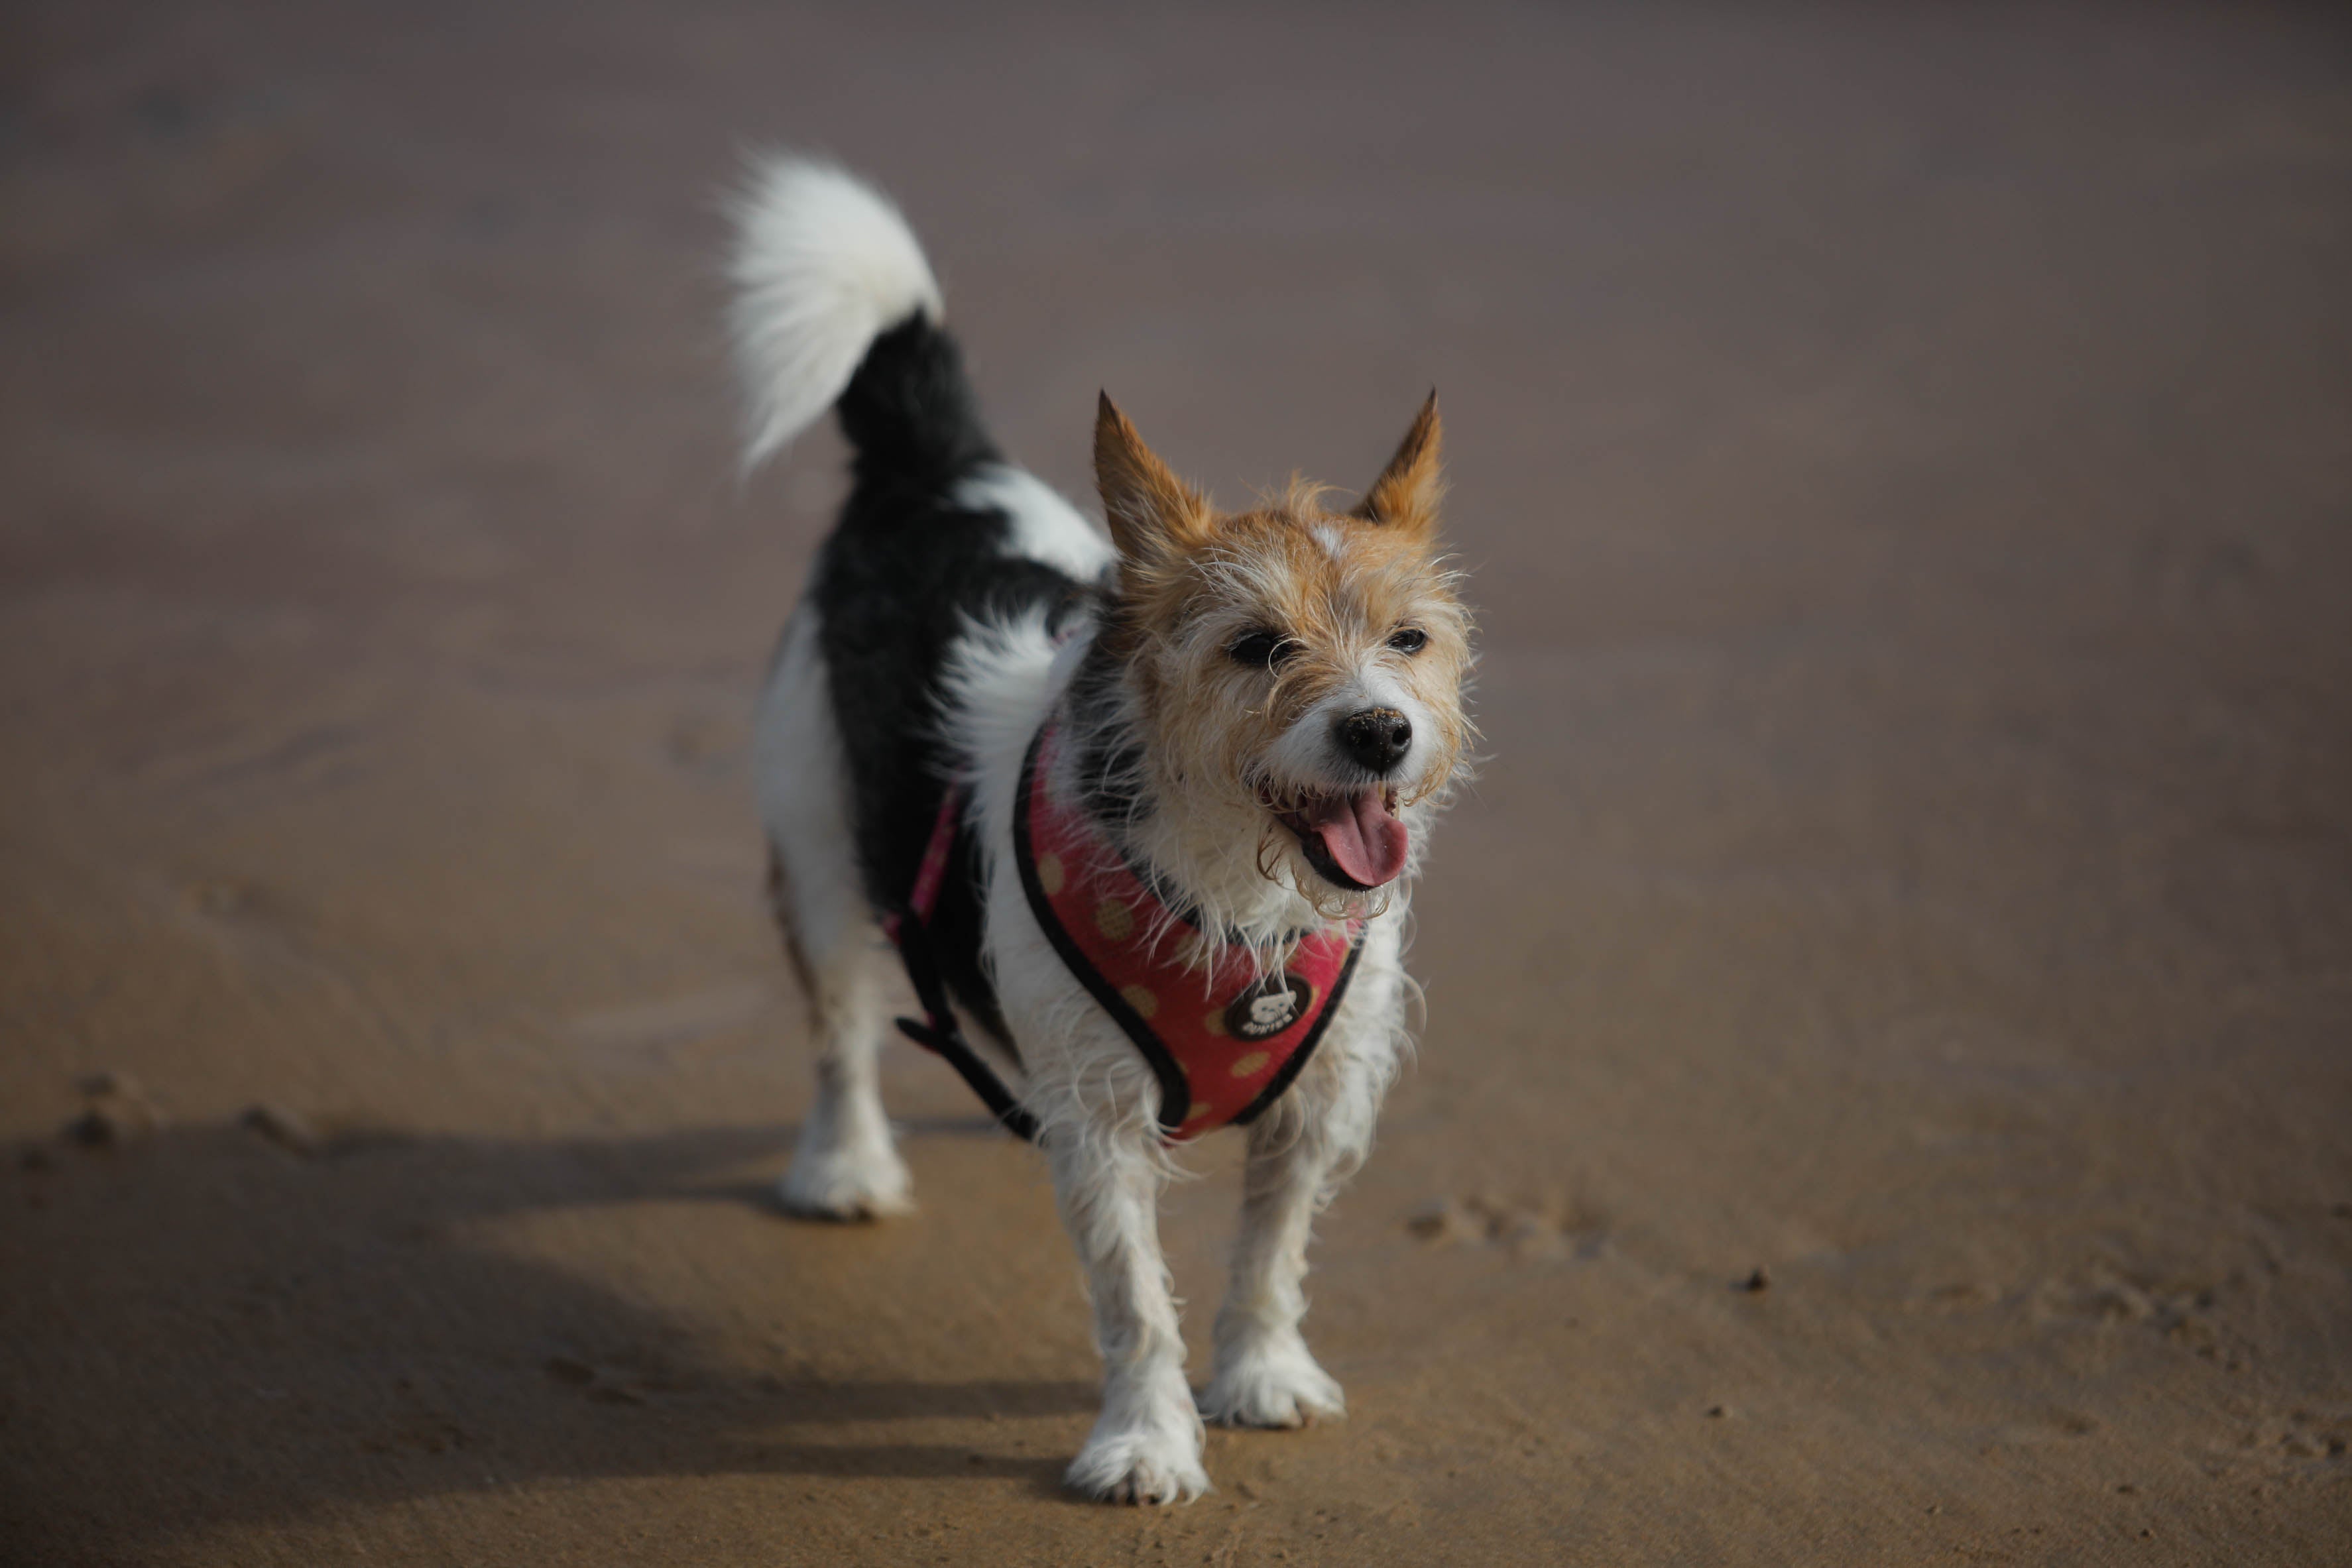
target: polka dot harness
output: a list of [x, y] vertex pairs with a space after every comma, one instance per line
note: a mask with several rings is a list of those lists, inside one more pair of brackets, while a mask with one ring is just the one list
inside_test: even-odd
[[[1085, 812], [1057, 804], [1047, 787], [1059, 741], [1050, 721], [1033, 741], [1024, 762], [1014, 827], [1015, 862], [1029, 906], [1063, 963], [1142, 1053], [1160, 1083], [1161, 1133], [1171, 1141], [1184, 1141], [1226, 1124], [1248, 1124], [1282, 1095], [1311, 1057], [1345, 993], [1361, 949], [1364, 923], [1353, 921], [1303, 936], [1280, 970], [1263, 974], [1242, 944], [1217, 942], [1203, 956], [1194, 914], [1164, 900], [1101, 833]], [[1035, 1125], [953, 1030], [952, 1019], [925, 996], [930, 1027], [901, 1019], [902, 1030], [950, 1061], [1009, 1127], [1034, 1138]], [[919, 992], [926, 988], [908, 931], [929, 911], [924, 881], [936, 884], [932, 862], [945, 862], [947, 849], [937, 832], [908, 914], [891, 923]], [[951, 840], [957, 810], [951, 799], [940, 817]]]
[[1033, 742], [1024, 764], [1014, 854], [1031, 909], [1066, 965], [1144, 1054], [1160, 1082], [1162, 1130], [1176, 1140], [1255, 1118], [1286, 1089], [1314, 1051], [1351, 977], [1363, 937], [1361, 922], [1319, 931], [1300, 939], [1282, 970], [1262, 976], [1242, 946], [1221, 942], [1205, 967], [1185, 961], [1198, 926], [1188, 912], [1165, 904], [1081, 811], [1058, 806], [1046, 789], [1058, 734], [1050, 723]]

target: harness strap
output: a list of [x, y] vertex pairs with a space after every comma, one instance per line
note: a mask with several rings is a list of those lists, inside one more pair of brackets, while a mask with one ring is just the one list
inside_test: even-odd
[[965, 1040], [954, 1013], [929, 938], [928, 924], [942, 883], [960, 821], [963, 790], [950, 785], [943, 800], [908, 904], [885, 918], [884, 931], [896, 944], [926, 1019], [898, 1018], [895, 1024], [909, 1040], [940, 1058], [956, 1071], [1003, 1127], [1026, 1141], [1035, 1143], [1039, 1130], [1036, 1119], [1020, 1105], [1003, 1082]]
[[882, 924], [886, 936], [895, 943], [898, 941], [900, 931], [909, 913], [918, 924], [927, 924], [936, 905], [960, 821], [964, 791], [960, 785], [950, 784], [943, 794], [907, 906], [887, 915]]

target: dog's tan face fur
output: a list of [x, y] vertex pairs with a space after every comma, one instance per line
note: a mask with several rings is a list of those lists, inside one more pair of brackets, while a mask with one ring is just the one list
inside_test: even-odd
[[[1287, 866], [1290, 883], [1326, 911], [1361, 908], [1381, 897], [1419, 804], [1442, 793], [1455, 773], [1468, 733], [1461, 691], [1470, 662], [1469, 619], [1439, 558], [1440, 431], [1433, 396], [1359, 507], [1332, 512], [1322, 487], [1296, 481], [1285, 496], [1244, 512], [1223, 513], [1168, 470], [1106, 397], [1097, 418], [1095, 464], [1111, 531], [1121, 558], [1120, 584], [1102, 636], [1130, 673], [1140, 706], [1142, 737], [1163, 797], [1223, 796], [1225, 820], [1257, 825], [1256, 869], [1271, 879]], [[1382, 849], [1351, 853], [1369, 886], [1339, 871], [1321, 834], [1302, 825], [1371, 791], [1360, 809]], [[1376, 769], [1341, 738], [1349, 721], [1392, 724], [1402, 718], [1412, 738], [1391, 763]]]

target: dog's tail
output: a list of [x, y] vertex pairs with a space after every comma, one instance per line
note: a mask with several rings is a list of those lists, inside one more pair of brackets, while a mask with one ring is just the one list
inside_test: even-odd
[[875, 189], [829, 163], [787, 155], [762, 160], [732, 206], [737, 227], [730, 270], [737, 290], [730, 316], [734, 357], [747, 403], [744, 460], [747, 470], [782, 448], [833, 405], [862, 469], [945, 476], [994, 455], [952, 340], [943, 329], [941, 295], [921, 248], [896, 207]]

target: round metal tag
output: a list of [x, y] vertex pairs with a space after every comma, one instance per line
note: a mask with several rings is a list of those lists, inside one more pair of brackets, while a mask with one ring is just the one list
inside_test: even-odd
[[1258, 1042], [1282, 1033], [1307, 1013], [1313, 1004], [1314, 989], [1307, 980], [1285, 971], [1265, 977], [1244, 990], [1228, 1006], [1224, 1014], [1225, 1030], [1230, 1038]]

